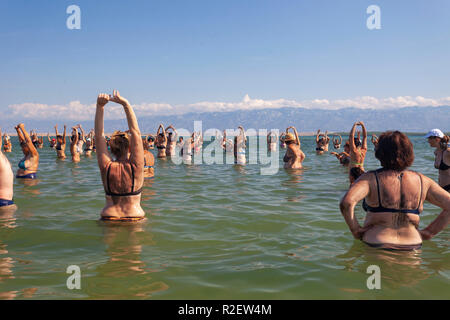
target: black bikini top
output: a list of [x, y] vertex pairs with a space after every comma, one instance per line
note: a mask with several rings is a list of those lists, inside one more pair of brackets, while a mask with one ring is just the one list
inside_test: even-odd
[[110, 182], [110, 174], [111, 164], [114, 162], [110, 162], [107, 169], [106, 179], [107, 181], [106, 185], [105, 194], [109, 196], [131, 196], [140, 194], [142, 192], [142, 188], [139, 188], [141, 189], [135, 191], [134, 188], [134, 179], [135, 181], [134, 167], [130, 164], [131, 170], [131, 182], [132, 180], [131, 192], [125, 193], [116, 193], [111, 191]]
[[[377, 207], [372, 207], [367, 204], [365, 198], [363, 201], [363, 208], [366, 212], [368, 211], [376, 213], [379, 212], [401, 213], [408, 213], [420, 215], [420, 209], [422, 198], [422, 180], [421, 175], [417, 173], [420, 179], [420, 184], [421, 188], [419, 202], [417, 209], [404, 209], [390, 208], [386, 208], [381, 205], [380, 190], [379, 182], [378, 177], [378, 172], [382, 171], [384, 169], [379, 169], [375, 171], [370, 172], [374, 172], [377, 184], [378, 200], [379, 206]], [[400, 182], [401, 184], [401, 179]]]
[[446, 170], [450, 169], [450, 166], [445, 164], [444, 161], [444, 151], [446, 150], [442, 151], [442, 155], [440, 164], [438, 168], [437, 169], [445, 171]]

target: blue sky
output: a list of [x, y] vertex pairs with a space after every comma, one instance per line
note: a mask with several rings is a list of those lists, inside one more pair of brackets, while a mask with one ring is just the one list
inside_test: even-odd
[[[252, 98], [271, 101], [278, 99], [301, 101], [317, 99], [346, 99], [365, 96], [383, 98], [403, 96], [421, 96], [436, 99], [449, 96], [450, 54], [450, 0], [420, 1], [363, 1], [319, 1], [211, 0], [113, 1], [49, 0], [41, 1], [1, 0], [0, 5], [0, 75], [0, 110], [8, 110], [8, 105], [28, 103], [52, 105], [66, 105], [73, 100], [87, 105], [95, 103], [96, 94], [116, 88], [133, 103], [190, 104], [206, 101], [241, 101], [246, 93]], [[370, 31], [366, 27], [366, 9], [371, 3], [381, 7], [381, 30]], [[81, 30], [67, 30], [66, 25], [66, 7], [76, 3], [81, 9]]]

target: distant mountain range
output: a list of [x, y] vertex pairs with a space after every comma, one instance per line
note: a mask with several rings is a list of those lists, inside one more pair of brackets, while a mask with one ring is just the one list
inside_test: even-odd
[[[299, 132], [314, 132], [318, 129], [334, 132], [348, 132], [355, 121], [363, 121], [369, 131], [382, 131], [395, 129], [407, 132], [425, 132], [432, 128], [439, 128], [444, 131], [450, 131], [450, 106], [441, 107], [409, 107], [387, 110], [383, 110], [348, 108], [335, 110], [291, 108], [252, 110], [248, 111], [244, 110], [228, 112], [188, 113], [183, 115], [146, 117], [139, 118], [139, 125], [142, 133], [155, 132], [160, 122], [167, 126], [172, 123], [176, 128], [184, 128], [191, 131], [194, 125], [194, 121], [202, 121], [203, 130], [213, 128], [222, 129], [233, 129], [242, 124], [246, 129], [250, 128], [257, 129], [278, 129], [282, 130], [291, 125], [295, 126]], [[26, 129], [35, 129], [39, 132], [54, 132], [55, 120], [25, 120]], [[127, 129], [126, 119], [105, 120], [105, 132], [112, 132], [117, 129]], [[14, 124], [9, 120], [0, 119], [0, 125], [4, 131], [12, 133]], [[90, 121], [82, 121], [81, 125], [88, 130], [94, 127], [94, 119]], [[79, 122], [71, 120], [65, 123], [70, 127]], [[61, 131], [63, 123], [58, 119], [58, 125]]]

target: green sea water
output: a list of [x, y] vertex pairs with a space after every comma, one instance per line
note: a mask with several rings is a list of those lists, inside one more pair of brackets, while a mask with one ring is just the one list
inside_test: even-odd
[[[97, 220], [105, 202], [104, 193], [95, 156], [74, 164], [69, 159], [57, 162], [55, 151], [46, 146], [40, 150], [40, 165], [37, 183], [29, 186], [16, 179], [14, 185], [14, 200], [19, 209], [13, 215], [0, 217], [0, 299], [450, 299], [450, 282], [449, 227], [415, 252], [397, 252], [377, 250], [353, 239], [339, 211], [338, 203], [348, 187], [348, 174], [333, 155], [316, 156], [314, 137], [302, 137], [302, 148], [306, 155], [304, 171], [290, 172], [282, 169], [283, 151], [279, 156], [281, 169], [274, 175], [260, 175], [260, 165], [248, 165], [242, 168], [231, 165], [175, 165], [169, 160], [157, 160], [155, 166], [156, 178], [145, 183], [141, 204], [149, 220], [137, 225], [104, 224]], [[410, 136], [414, 144], [416, 159], [412, 168], [436, 180], [438, 171], [433, 167], [433, 151], [422, 136]], [[369, 265], [378, 265], [381, 271], [381, 290], [370, 290], [366, 287]], [[67, 266], [78, 265], [81, 271], [81, 290], [67, 288]], [[424, 227], [440, 213], [439, 208], [426, 203], [419, 227]], [[15, 171], [22, 154], [17, 139], [13, 137], [13, 152], [7, 155]], [[369, 170], [379, 168], [370, 143], [365, 167]], [[357, 210], [358, 221], [363, 222], [364, 214], [359, 203]]]

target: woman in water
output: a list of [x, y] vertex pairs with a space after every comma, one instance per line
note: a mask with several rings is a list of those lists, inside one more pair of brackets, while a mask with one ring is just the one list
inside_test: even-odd
[[267, 139], [268, 151], [274, 151], [274, 153], [277, 149], [277, 143], [278, 137], [276, 132], [270, 131], [267, 135]]
[[316, 137], [316, 154], [320, 155], [321, 154], [328, 151], [328, 146], [330, 139], [327, 134], [328, 133], [326, 130], [325, 134], [321, 133], [320, 132], [320, 128], [317, 132]]
[[434, 152], [435, 156], [435, 162], [434, 164], [435, 168], [439, 170], [439, 176], [438, 180], [441, 187], [448, 192], [450, 192], [450, 155], [449, 136], [445, 135], [441, 130], [437, 129], [433, 129], [425, 136], [428, 140], [429, 146], [436, 148]]
[[149, 147], [149, 144], [147, 138], [143, 138], [145, 139], [142, 139], [144, 154], [144, 179], [151, 178], [155, 177], [154, 176], [154, 157], [152, 153], [148, 151]]
[[[3, 154], [2, 149], [2, 140], [0, 140], [0, 213], [1, 213], [9, 209], [15, 209], [16, 207], [13, 201], [13, 189], [14, 175], [12, 170], [11, 165], [7, 157]], [[0, 130], [0, 137], [1, 135], [1, 128]]]
[[201, 132], [200, 131], [198, 132], [194, 132], [193, 139], [193, 144], [194, 154], [198, 154], [201, 152], [203, 144], [203, 137]]
[[55, 148], [56, 146], [56, 139], [52, 138], [51, 140], [49, 133], [47, 135], [47, 139], [49, 143], [49, 147], [51, 148]]
[[92, 129], [86, 138], [86, 145], [84, 151], [85, 151], [85, 155], [86, 157], [90, 157], [94, 149], [94, 132]]
[[342, 143], [342, 137], [339, 135], [333, 135], [332, 140], [334, 148], [335, 149], [340, 149], [340, 147]]
[[344, 146], [344, 152], [339, 153], [335, 152], [331, 152], [331, 155], [335, 155], [336, 157], [340, 162], [340, 164], [346, 167], [348, 167], [350, 163], [350, 153], [349, 155], [350, 150], [350, 146], [348, 140]]
[[23, 123], [22, 123], [15, 127], [17, 132], [21, 148], [24, 154], [24, 158], [19, 162], [18, 166], [19, 168], [16, 175], [16, 178], [27, 179], [36, 179], [36, 173], [38, 169], [39, 165], [39, 154], [36, 149], [32, 142], [31, 138], [25, 128]]
[[[412, 250], [420, 248], [423, 240], [428, 240], [444, 229], [450, 220], [450, 195], [431, 179], [417, 172], [407, 170], [412, 164], [414, 160], [413, 145], [406, 135], [398, 131], [393, 132], [389, 131], [380, 135], [375, 154], [376, 158], [380, 161], [382, 168], [364, 174], [352, 185], [341, 201], [340, 209], [349, 228], [355, 238], [360, 239], [370, 246], [379, 248], [401, 250]], [[420, 214], [423, 209], [423, 204], [426, 200], [444, 209], [437, 218], [423, 230], [419, 230]], [[367, 213], [363, 227], [359, 224], [354, 211], [356, 204], [363, 199], [363, 208]]]
[[167, 138], [166, 132], [163, 125], [161, 124], [160, 124], [157, 131], [156, 146], [158, 150], [157, 157], [160, 158], [166, 158], [166, 154]]
[[[165, 129], [165, 130], [167, 134], [167, 142], [166, 155], [169, 156], [174, 156], [175, 154], [175, 149], [176, 147], [178, 134], [175, 128], [171, 125], [170, 126]], [[171, 130], [171, 132], [168, 131]]]
[[147, 140], [149, 147], [149, 149], [153, 150], [154, 149], [155, 141], [156, 140], [154, 135], [153, 134], [149, 134], [151, 135], [148, 135]]
[[[363, 122], [356, 122], [352, 127], [349, 135], [350, 153], [350, 167], [349, 176], [350, 184], [352, 184], [358, 177], [364, 173], [364, 160], [366, 155], [367, 149], [367, 132], [365, 126]], [[359, 138], [355, 138], [355, 132], [357, 126], [361, 126], [363, 135], [362, 144]]]
[[375, 148], [377, 147], [378, 141], [378, 137], [374, 134], [372, 134], [371, 141]]
[[63, 160], [66, 158], [65, 150], [66, 146], [66, 125], [64, 125], [64, 129], [63, 136], [59, 135], [57, 127], [57, 125], [55, 125], [56, 141], [57, 142], [56, 146], [57, 158]]
[[72, 127], [72, 131], [71, 140], [70, 150], [72, 158], [72, 161], [76, 163], [76, 162], [80, 162], [80, 153], [78, 148], [79, 134], [77, 128], [78, 127]]
[[246, 163], [246, 144], [247, 140], [246, 139], [244, 127], [240, 126], [238, 128], [240, 131], [239, 135], [234, 138], [234, 152], [235, 164], [241, 165], [245, 165]]
[[281, 149], [285, 149], [287, 147], [284, 138], [285, 140], [285, 135], [286, 135], [283, 131], [283, 134], [282, 132], [279, 139], [280, 141], [280, 147]]
[[[302, 163], [305, 159], [305, 155], [300, 148], [301, 146], [299, 137], [296, 128], [291, 126], [286, 129], [285, 137], [284, 140], [287, 146], [286, 154], [283, 159], [284, 163], [284, 169], [297, 169], [302, 168]], [[293, 130], [294, 134], [290, 133], [289, 129]]]
[[[140, 205], [141, 199], [142, 188], [144, 180], [144, 152], [141, 135], [138, 125], [137, 119], [133, 110], [127, 99], [121, 97], [118, 91], [114, 91], [112, 96], [105, 94], [98, 95], [95, 120], [95, 134], [98, 163], [106, 196], [106, 204], [101, 213], [101, 220], [110, 221], [131, 222], [144, 220], [145, 213]], [[110, 143], [111, 152], [114, 156], [115, 160], [111, 158], [106, 145], [106, 141], [104, 135], [104, 106], [110, 101], [115, 102], [122, 105], [126, 115], [130, 134], [123, 132], [117, 131], [111, 136]]]
[[6, 134], [3, 134], [3, 152], [8, 153], [10, 153], [12, 150], [12, 145], [11, 140], [8, 134], [4, 133]]

